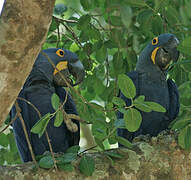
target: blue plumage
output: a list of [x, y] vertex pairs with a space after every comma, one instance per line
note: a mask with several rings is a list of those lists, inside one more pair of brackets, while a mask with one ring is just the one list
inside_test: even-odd
[[[180, 105], [179, 102], [179, 96], [177, 87], [173, 80], [169, 79], [167, 81], [167, 70], [169, 65], [172, 60], [177, 62], [179, 55], [179, 53], [176, 48], [178, 44], [177, 38], [172, 34], [163, 34], [158, 37], [154, 38], [141, 53], [139, 57], [138, 61], [136, 65], [136, 70], [131, 72], [127, 74], [133, 81], [135, 85], [136, 89], [136, 98], [140, 95], [145, 95], [145, 101], [152, 101], [158, 103], [164, 107], [167, 111], [165, 113], [152, 111], [153, 112], [144, 112], [140, 111], [142, 116], [142, 122], [140, 128], [135, 132], [130, 132], [126, 129], [118, 129], [118, 135], [127, 138], [130, 142], [136, 137], [140, 135], [144, 135], [148, 134], [152, 136], [156, 136], [163, 130], [167, 129], [171, 121], [172, 121], [177, 117], [179, 110]], [[125, 100], [127, 106], [131, 105], [131, 100], [127, 98], [120, 92], [119, 97]], [[118, 119], [123, 118], [123, 114], [119, 111], [117, 114]]]
[[[55, 80], [56, 73], [54, 75], [55, 68], [51, 65], [47, 59], [43, 54], [39, 54], [31, 72], [18, 96], [25, 99], [34, 105], [38, 110], [42, 116], [49, 112], [52, 113], [56, 111], [52, 108], [51, 99], [52, 93], [56, 93], [59, 97], [61, 102], [64, 102], [66, 96], [66, 92], [64, 88], [59, 86]], [[47, 130], [54, 152], [64, 152], [68, 147], [79, 144], [80, 134], [79, 125], [79, 121], [73, 120], [78, 126], [78, 132], [72, 132], [68, 130], [64, 122], [60, 127], [54, 127], [54, 119], [51, 119], [47, 127]], [[49, 150], [48, 142], [44, 134], [40, 139], [37, 134], [30, 133], [30, 130], [39, 119], [39, 115], [38, 114], [33, 107], [26, 102], [21, 100], [17, 100], [20, 108], [21, 108], [21, 113], [24, 120], [32, 147], [35, 155], [40, 155]], [[61, 73], [64, 72], [63, 76], [64, 75], [68, 81], [68, 82], [72, 84], [65, 72], [67, 70], [67, 75], [75, 73], [74, 75], [78, 81], [82, 81], [84, 76], [84, 71], [83, 66], [75, 54], [69, 51], [62, 49], [64, 56], [61, 52], [62, 55], [57, 54], [61, 49], [52, 48], [52, 49], [43, 50], [50, 58], [56, 67], [60, 62], [66, 62], [67, 60], [68, 66], [64, 67], [65, 68], [58, 66], [58, 71], [59, 69]], [[13, 124], [13, 129], [18, 149], [21, 157], [24, 162], [30, 161], [32, 160], [31, 156], [25, 136], [23, 130], [20, 119], [18, 117]], [[67, 100], [64, 106], [65, 113], [78, 115], [75, 104], [70, 94], [67, 95]], [[14, 105], [10, 113], [12, 119], [15, 115], [17, 111]], [[75, 66], [77, 62], [78, 66]], [[61, 81], [59, 79], [59, 84]]]

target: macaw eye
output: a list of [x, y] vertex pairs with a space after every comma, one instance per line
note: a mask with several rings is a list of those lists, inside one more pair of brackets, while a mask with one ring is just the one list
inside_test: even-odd
[[61, 57], [64, 57], [64, 50], [60, 49], [59, 48], [56, 52], [57, 55]]
[[152, 45], [154, 45], [158, 44], [158, 37], [155, 37], [152, 41]]

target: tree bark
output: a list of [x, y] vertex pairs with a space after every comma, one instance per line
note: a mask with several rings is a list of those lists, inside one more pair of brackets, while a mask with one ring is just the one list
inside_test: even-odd
[[2, 14], [0, 18], [0, 58], [1, 56], [0, 65], [0, 102], [1, 106], [0, 111], [0, 127], [10, 110], [20, 90], [32, 68], [32, 66], [40, 50], [42, 45], [45, 41], [51, 20], [55, 0], [6, 0], [5, 6]]
[[11, 180], [25, 179], [26, 180], [38, 180], [36, 179], [45, 180], [51, 179], [58, 180], [113, 180], [191, 180], [191, 152], [182, 150], [177, 144], [174, 137], [170, 135], [166, 135], [153, 138], [148, 142], [139, 142], [135, 145], [133, 149], [129, 149], [123, 148], [113, 150], [111, 151], [119, 153], [124, 157], [121, 159], [114, 159], [114, 163], [112, 164], [110, 159], [109, 159], [102, 153], [93, 153], [88, 155], [93, 157], [95, 161], [95, 170], [92, 176], [87, 177], [80, 172], [78, 167], [79, 165], [79, 159], [73, 163], [76, 169], [72, 172], [67, 172], [59, 170], [57, 173], [55, 169], [47, 170], [42, 169], [38, 170], [34, 170], [34, 163], [28, 163], [17, 166], [7, 167], [0, 167], [0, 180], [8, 179]]

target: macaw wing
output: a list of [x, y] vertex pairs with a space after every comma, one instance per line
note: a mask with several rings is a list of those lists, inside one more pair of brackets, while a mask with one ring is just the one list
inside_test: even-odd
[[[31, 153], [30, 153], [26, 139], [21, 121], [18, 117], [17, 117], [13, 123], [13, 130], [16, 141], [16, 142], [20, 156], [21, 156], [23, 162], [32, 161]], [[29, 104], [22, 100], [18, 99], [17, 101], [18, 103], [20, 109], [21, 107], [21, 114], [23, 119], [25, 123], [26, 128], [30, 143], [33, 144], [31, 136], [30, 127], [29, 120], [30, 122], [29, 111]], [[11, 108], [10, 115], [11, 119], [13, 119], [16, 115], [17, 114], [15, 105]], [[37, 149], [43, 153], [45, 150], [45, 148], [43, 144], [41, 143], [37, 143]], [[26, 99], [26, 97], [23, 89], [21, 91], [18, 96], [24, 99]], [[35, 136], [36, 140], [38, 138], [36, 134]]]
[[180, 107], [179, 96], [178, 89], [176, 85], [173, 80], [169, 79], [167, 81], [169, 93], [169, 109], [168, 113], [169, 119], [174, 120], [178, 115]]

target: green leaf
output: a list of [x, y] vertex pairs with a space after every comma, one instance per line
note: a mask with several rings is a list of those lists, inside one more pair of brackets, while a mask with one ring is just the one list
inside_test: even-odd
[[122, 26], [122, 22], [120, 17], [118, 16], [110, 16], [109, 19], [108, 23], [109, 23], [114, 26]]
[[140, 12], [137, 17], [137, 21], [139, 24], [143, 24], [147, 23], [147, 21], [149, 18], [150, 20], [153, 14], [152, 10], [148, 9], [145, 10], [141, 11]]
[[185, 148], [185, 136], [187, 129], [187, 127], [185, 127], [185, 128], [181, 130], [178, 136], [178, 144], [183, 148]]
[[118, 77], [118, 81], [119, 87], [122, 93], [128, 98], [129, 98], [133, 99], [136, 95], [136, 90], [135, 86], [133, 82], [129, 77], [124, 74], [120, 74]]
[[65, 154], [57, 159], [58, 160], [58, 164], [62, 164], [69, 163], [73, 161], [77, 158], [77, 153], [63, 153]]
[[127, 148], [132, 148], [132, 146], [133, 146], [131, 142], [130, 142], [126, 139], [120, 136], [117, 136], [116, 138], [118, 142], [124, 146], [129, 147]]
[[140, 12], [137, 16], [137, 21], [140, 25], [140, 28], [143, 33], [144, 31], [144, 35], [145, 33], [146, 35], [150, 33], [150, 29], [152, 29], [151, 26], [152, 26], [151, 22], [153, 17], [153, 11], [149, 9], [145, 9], [147, 10], [140, 11]]
[[92, 132], [93, 136], [94, 136], [98, 139], [103, 140], [107, 135], [106, 130], [107, 130], [105, 122], [99, 121], [95, 121], [92, 125]]
[[60, 101], [59, 96], [55, 93], [53, 93], [51, 97], [51, 103], [55, 111], [56, 110], [58, 109], [60, 105]]
[[189, 126], [187, 126], [187, 132], [185, 138], [185, 146], [186, 144], [185, 149], [189, 150], [191, 146], [191, 127]]
[[73, 42], [70, 47], [70, 51], [75, 52], [79, 50], [80, 49], [78, 45], [74, 42]]
[[126, 113], [126, 109], [124, 108], [118, 108], [118, 111], [124, 114]]
[[179, 13], [176, 8], [175, 8], [171, 5], [169, 5], [166, 9], [165, 15], [166, 14], [165, 16], [169, 24], [172, 25], [179, 23], [180, 23], [179, 17], [180, 17]]
[[185, 38], [178, 46], [178, 50], [183, 53], [189, 55], [190, 55], [191, 49], [191, 36], [189, 36]]
[[39, 165], [41, 168], [48, 169], [52, 168], [54, 165], [54, 164], [53, 160], [51, 156], [46, 156], [42, 158], [41, 158], [39, 162]]
[[113, 62], [112, 60], [113, 64], [113, 68], [115, 73], [115, 76], [119, 76], [117, 75], [121, 74], [125, 72], [124, 66], [124, 62], [123, 55], [121, 52], [116, 52], [113, 56]]
[[106, 151], [103, 153], [113, 158], [122, 159], [123, 157], [121, 154], [109, 151]]
[[17, 151], [18, 150], [15, 142], [15, 138], [13, 133], [11, 129], [10, 132], [11, 130], [11, 133], [7, 134], [9, 146], [10, 146], [10, 151]]
[[113, 97], [112, 102], [116, 105], [120, 107], [122, 107], [126, 106], [126, 104], [124, 100], [118, 97]]
[[191, 146], [191, 140], [190, 142], [191, 136], [191, 127], [189, 126], [186, 127], [180, 131], [180, 133], [178, 137], [178, 142], [181, 147], [187, 150], [189, 150]]
[[80, 2], [84, 10], [88, 10], [92, 8], [93, 4], [92, 5], [92, 0], [80, 0]]
[[143, 95], [141, 95], [137, 97], [134, 101], [136, 103], [140, 103], [144, 102], [145, 98], [145, 96]]
[[121, 19], [126, 28], [130, 28], [129, 27], [131, 23], [132, 15], [132, 10], [130, 6], [122, 5], [121, 7], [120, 5]]
[[97, 29], [92, 26], [90, 26], [89, 31], [87, 33], [89, 38], [92, 39], [99, 40], [101, 35], [100, 34], [100, 33]]
[[[179, 8], [181, 18], [184, 25], [189, 24], [189, 19], [186, 13], [185, 12], [185, 11], [187, 8], [186, 4], [185, 6], [180, 7], [180, 10]], [[188, 8], [189, 8], [189, 7], [188, 6]], [[190, 10], [189, 9], [189, 11], [190, 11]]]
[[94, 138], [96, 143], [101, 149], [105, 150], [105, 148], [102, 141], [99, 139], [95, 137], [96, 138]]
[[134, 106], [138, 109], [144, 112], [151, 112], [152, 111], [149, 105], [148, 105], [143, 102], [142, 103], [136, 102], [138, 103], [133, 103]]
[[[128, 66], [128, 71], [133, 71], [135, 68], [137, 60], [137, 56], [136, 52], [132, 49], [128, 49], [127, 52], [126, 58], [128, 61], [127, 60]], [[133, 45], [133, 38], [131, 37], [130, 36], [128, 41], [130, 42], [130, 47], [132, 43]]]
[[110, 145], [108, 139], [108, 138], [103, 141], [104, 150], [106, 150], [110, 149]]
[[[117, 142], [117, 141], [115, 137], [115, 135], [111, 136], [108, 138], [108, 141], [110, 145], [118, 143]], [[109, 147], [109, 149], [110, 149], [110, 148]]]
[[190, 118], [188, 119], [182, 119], [175, 122], [172, 127], [173, 130], [185, 128], [184, 127], [191, 123], [191, 119]]
[[101, 63], [106, 60], [107, 51], [105, 46], [102, 46], [101, 48], [96, 51], [96, 55], [95, 56], [97, 61]]
[[98, 94], [96, 95], [101, 95], [105, 89], [105, 87], [102, 80], [101, 80], [97, 78], [94, 79], [95, 84], [93, 85], [94, 91]]
[[57, 110], [56, 116], [54, 120], [54, 126], [57, 127], [61, 126], [61, 124], [62, 124], [64, 119], [63, 114], [63, 113], [60, 109], [58, 112]]
[[87, 54], [91, 54], [93, 52], [93, 48], [92, 50], [93, 44], [91, 43], [86, 43], [83, 48], [83, 52], [84, 50]]
[[154, 111], [159, 112], [166, 112], [166, 109], [164, 107], [157, 103], [148, 101], [145, 101], [144, 104], [148, 105], [150, 108], [151, 109]]
[[49, 113], [48, 113], [45, 115], [32, 127], [31, 132], [36, 134], [40, 134], [39, 135], [40, 138], [43, 134], [51, 118], [51, 114]]
[[[127, 44], [127, 41], [123, 35], [124, 32], [123, 32], [121, 28], [114, 28], [111, 30], [111, 34], [110, 39], [114, 47], [121, 49], [123, 47], [125, 48]], [[121, 26], [123, 26], [122, 21], [121, 24]], [[121, 21], [121, 20], [120, 17], [118, 17], [120, 20]]]
[[6, 147], [8, 146], [9, 142], [8, 136], [6, 134], [2, 133], [0, 135], [0, 145]]
[[65, 164], [58, 164], [58, 168], [65, 171], [70, 172], [71, 172], [75, 169], [74, 168], [71, 163], [67, 163]]
[[92, 18], [88, 15], [85, 15], [81, 16], [78, 22], [78, 26], [77, 24], [78, 29], [83, 30], [85, 30], [90, 23], [91, 19]]
[[139, 111], [133, 108], [129, 108], [131, 109], [128, 109], [124, 115], [124, 119], [126, 126], [126, 128], [129, 130], [127, 131], [134, 132], [140, 127], [142, 121], [142, 117]]
[[[190, 71], [191, 73], [191, 62], [187, 62], [189, 63], [183, 63], [181, 66], [185, 71], [189, 73]], [[189, 60], [188, 59], [188, 61], [189, 61]]]
[[[90, 31], [89, 30], [89, 28], [90, 27], [86, 26], [86, 30], [82, 29], [80, 35], [79, 34], [79, 39], [83, 44], [83, 42], [87, 42], [89, 39], [89, 37], [86, 32]], [[85, 27], [83, 26], [78, 26], [80, 28], [78, 29], [83, 28]]]
[[154, 34], [157, 35], [161, 35], [159, 34], [163, 33], [163, 22], [160, 16], [159, 15], [155, 16], [152, 20], [152, 29]]
[[93, 174], [95, 167], [95, 163], [93, 158], [86, 155], [84, 155], [81, 159], [79, 165], [80, 173], [81, 171], [84, 175], [88, 176], [91, 176]]
[[125, 2], [130, 5], [136, 7], [142, 7], [146, 6], [146, 2], [145, 4], [144, 0], [126, 0]]
[[74, 145], [76, 146], [71, 146], [71, 147], [67, 149], [66, 153], [78, 153], [80, 149], [80, 146], [78, 145]]

